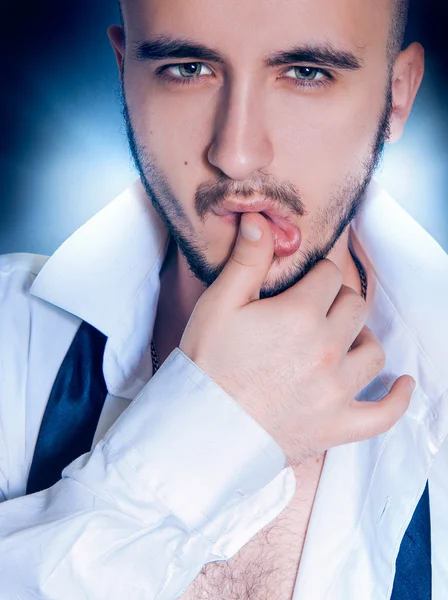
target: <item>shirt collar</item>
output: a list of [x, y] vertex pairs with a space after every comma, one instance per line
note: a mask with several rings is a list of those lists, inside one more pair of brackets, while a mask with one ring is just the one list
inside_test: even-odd
[[[160, 288], [159, 274], [169, 243], [169, 233], [138, 180], [67, 239], [47, 261], [30, 288], [32, 294], [86, 321], [108, 336], [104, 362], [105, 379], [110, 393], [132, 399], [153, 374], [149, 351]], [[407, 342], [416, 346], [426, 357], [434, 372], [432, 393], [442, 393], [448, 386], [446, 373], [448, 322], [445, 316], [448, 297], [448, 257], [438, 243], [390, 196], [375, 182], [371, 182], [363, 204], [351, 225], [350, 243], [367, 270], [368, 280], [368, 302], [375, 298], [372, 317], [376, 323], [389, 322], [392, 316], [399, 318], [407, 333]], [[379, 289], [383, 298], [381, 303], [376, 302]], [[410, 372], [418, 381], [420, 373]]]
[[37, 276], [31, 288], [30, 293], [88, 322], [108, 337], [105, 350], [103, 367], [107, 386], [110, 394], [132, 399], [142, 388], [152, 375], [152, 364], [150, 354], [150, 346], [160, 288], [159, 274], [167, 249], [170, 235], [138, 180], [70, 236], [48, 260]]
[[[400, 344], [409, 343], [425, 363], [425, 370], [433, 372], [432, 387], [429, 391], [431, 396], [443, 393], [448, 387], [447, 365], [448, 351], [448, 320], [446, 316], [446, 309], [448, 298], [448, 256], [441, 246], [374, 180], [369, 187], [363, 204], [351, 227], [351, 239], [356, 253], [367, 266], [370, 276], [370, 315], [369, 322], [377, 328], [382, 338], [386, 338], [395, 322], [395, 329], [401, 328], [404, 338], [391, 340], [395, 354], [400, 358]], [[410, 372], [420, 384], [421, 372]]]

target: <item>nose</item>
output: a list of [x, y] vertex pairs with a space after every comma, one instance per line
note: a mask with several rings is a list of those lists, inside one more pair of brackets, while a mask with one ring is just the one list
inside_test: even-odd
[[273, 148], [268, 136], [263, 92], [256, 88], [250, 77], [230, 87], [230, 83], [226, 83], [222, 92], [223, 97], [218, 107], [218, 111], [216, 116], [213, 140], [208, 151], [208, 159], [210, 163], [219, 169], [228, 177], [234, 180], [248, 180], [253, 173], [270, 165], [273, 160]]

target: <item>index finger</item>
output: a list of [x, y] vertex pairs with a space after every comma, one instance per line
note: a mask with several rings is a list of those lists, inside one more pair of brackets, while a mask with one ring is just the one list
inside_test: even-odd
[[322, 259], [297, 283], [281, 294], [270, 300], [282, 299], [289, 301], [296, 305], [306, 303], [316, 308], [317, 311], [325, 316], [330, 309], [341, 288], [343, 280], [343, 275], [339, 268], [330, 259]]

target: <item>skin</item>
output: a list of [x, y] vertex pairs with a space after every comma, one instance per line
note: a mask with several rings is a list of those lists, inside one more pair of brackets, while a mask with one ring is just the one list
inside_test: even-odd
[[[424, 74], [423, 47], [414, 42], [390, 64], [387, 47], [391, 16], [391, 0], [244, 0], [188, 0], [125, 0], [123, 9], [126, 26], [126, 44], [121, 26], [113, 26], [107, 31], [116, 56], [122, 80], [125, 113], [132, 151], [145, 188], [173, 236], [161, 274], [161, 291], [154, 335], [161, 363], [178, 345], [194, 306], [208, 285], [212, 284], [231, 254], [237, 235], [237, 226], [225, 225], [211, 210], [221, 202], [220, 190], [228, 200], [246, 188], [252, 198], [259, 192], [271, 197], [275, 189], [279, 192], [278, 206], [289, 209], [302, 234], [301, 248], [291, 256], [274, 259], [261, 291], [261, 298], [277, 295], [298, 281], [320, 258], [329, 257], [342, 271], [344, 284], [361, 293], [360, 277], [348, 249], [349, 223], [362, 201], [361, 193], [370, 178], [382, 148], [374, 148], [381, 128], [386, 142], [396, 142], [401, 135]], [[317, 65], [309, 61], [267, 67], [263, 63], [265, 56], [294, 46], [330, 44], [356, 56], [362, 68], [348, 69]], [[160, 35], [186, 37], [218, 51], [224, 62], [200, 60], [194, 56], [154, 61], [140, 60], [133, 51], [141, 43]], [[199, 77], [181, 85], [161, 79], [156, 72], [165, 65], [173, 65], [163, 73], [178, 80], [199, 69]], [[310, 67], [315, 80], [302, 80], [311, 73], [293, 67]]]

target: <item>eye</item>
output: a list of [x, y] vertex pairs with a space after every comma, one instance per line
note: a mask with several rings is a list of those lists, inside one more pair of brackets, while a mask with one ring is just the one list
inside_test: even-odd
[[288, 70], [288, 73], [293, 71], [296, 78], [302, 81], [319, 81], [325, 78], [326, 74], [323, 70], [315, 67], [303, 66], [295, 66]]
[[[205, 75], [210, 74], [213, 72], [200, 62], [193, 62], [191, 63], [184, 63], [173, 65], [167, 65], [164, 69], [165, 72], [169, 72], [171, 76], [174, 76], [174, 78], [190, 79], [199, 77], [201, 75]], [[209, 71], [207, 73], [203, 73], [204, 69]], [[177, 75], [180, 74], [180, 77]], [[175, 73], [177, 70], [177, 74]]]

